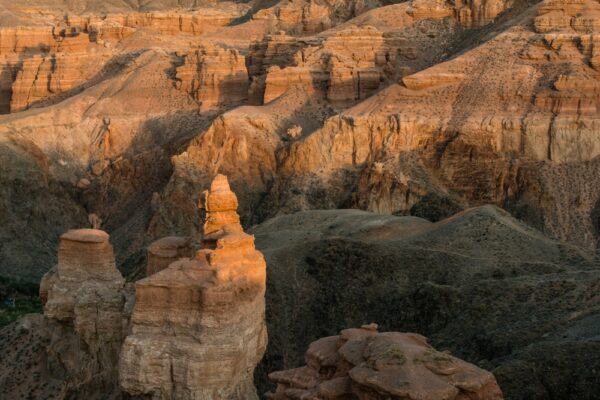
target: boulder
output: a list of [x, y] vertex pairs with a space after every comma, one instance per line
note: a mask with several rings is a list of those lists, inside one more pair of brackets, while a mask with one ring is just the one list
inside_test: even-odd
[[439, 352], [429, 345], [425, 337], [412, 333], [387, 332], [379, 333], [376, 324], [370, 324], [357, 329], [345, 329], [337, 336], [326, 337], [311, 343], [305, 355], [306, 366], [290, 370], [271, 373], [268, 377], [278, 384], [276, 392], [268, 395], [270, 399], [281, 400], [312, 399], [316, 400], [361, 399], [459, 400], [466, 399], [489, 400], [502, 400], [503, 396], [494, 376], [489, 372], [461, 360], [445, 352]]

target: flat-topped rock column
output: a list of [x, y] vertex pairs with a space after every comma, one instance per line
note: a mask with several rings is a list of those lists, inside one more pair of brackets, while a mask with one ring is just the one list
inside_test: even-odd
[[65, 381], [65, 390], [67, 394], [73, 392], [79, 397], [100, 389], [107, 393], [113, 393], [117, 390], [118, 374], [117, 369], [120, 347], [123, 339], [125, 294], [124, 289], [125, 281], [116, 267], [115, 258], [108, 234], [100, 230], [88, 229], [69, 230], [61, 236], [58, 252], [58, 264], [43, 277], [40, 287], [40, 295], [45, 303], [44, 308], [45, 325], [50, 333], [49, 343], [47, 347], [48, 359], [48, 369], [52, 375]]

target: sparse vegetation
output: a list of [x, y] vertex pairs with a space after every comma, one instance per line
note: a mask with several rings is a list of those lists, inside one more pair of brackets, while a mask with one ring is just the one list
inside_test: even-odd
[[9, 278], [0, 276], [0, 327], [6, 326], [26, 314], [31, 313], [38, 313], [42, 311], [42, 305], [38, 296], [39, 288], [38, 284], [20, 279]]
[[406, 362], [406, 358], [400, 346], [394, 344], [387, 347], [383, 353], [382, 351], [381, 358], [392, 360], [396, 363], [401, 365], [405, 363]]

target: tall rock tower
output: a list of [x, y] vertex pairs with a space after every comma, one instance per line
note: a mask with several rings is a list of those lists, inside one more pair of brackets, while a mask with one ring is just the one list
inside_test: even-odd
[[104, 231], [92, 229], [69, 230], [60, 237], [57, 265], [44, 276], [40, 285], [40, 296], [44, 302], [45, 327], [49, 334], [47, 350], [48, 369], [52, 377], [64, 381], [63, 394], [66, 398], [76, 397], [81, 398], [101, 392], [109, 398], [111, 393], [118, 393], [118, 374], [117, 367], [123, 332], [124, 314], [123, 309], [126, 301], [124, 290], [125, 281], [116, 267], [113, 249], [109, 241], [109, 235]]
[[119, 368], [121, 388], [133, 396], [147, 395], [154, 399], [207, 400], [243, 400], [258, 399], [253, 382], [253, 371], [265, 352], [267, 341], [265, 309], [266, 264], [262, 255], [254, 247], [254, 237], [243, 232], [237, 213], [237, 198], [230, 189], [226, 176], [219, 175], [214, 180], [209, 191], [205, 192], [201, 207], [206, 210], [203, 245], [193, 258], [182, 258], [172, 263], [166, 268], [136, 283], [136, 299], [131, 322], [132, 333], [126, 339], [122, 348]]

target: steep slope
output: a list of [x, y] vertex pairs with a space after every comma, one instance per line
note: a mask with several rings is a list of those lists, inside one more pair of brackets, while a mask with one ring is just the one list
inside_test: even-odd
[[[558, 33], [538, 33], [529, 26], [533, 21], [525, 14], [520, 24], [498, 35], [484, 44], [447, 62], [402, 79], [402, 85], [395, 85], [361, 104], [329, 120], [322, 129], [290, 146], [283, 158], [283, 175], [298, 177], [289, 184], [296, 187], [310, 176], [324, 187], [330, 186], [338, 174], [353, 174], [358, 185], [353, 198], [332, 199], [339, 204], [346, 202], [363, 208], [394, 213], [408, 212], [425, 193], [431, 192], [475, 204], [492, 202], [506, 207], [529, 222], [564, 240], [595, 246], [598, 234], [593, 226], [592, 212], [598, 199], [599, 147], [595, 125], [597, 118], [593, 87], [597, 74], [589, 58], [591, 48], [578, 47], [573, 43], [591, 38], [590, 34], [568, 28], [558, 28]], [[536, 28], [549, 5], [539, 9], [542, 16], [535, 19]], [[423, 170], [434, 183], [423, 182], [421, 175]]]
[[[350, 207], [398, 215], [413, 214], [436, 221], [470, 206], [494, 203], [554, 237], [591, 248], [597, 246], [600, 204], [594, 45], [594, 12], [587, 22], [579, 19], [580, 10], [594, 9], [594, 3], [549, 2], [533, 7], [501, 1], [461, 4], [422, 0], [384, 6], [379, 2], [353, 2], [346, 10], [336, 1], [303, 0], [241, 4], [224, 2], [157, 11], [110, 12], [103, 18], [84, 12], [60, 16], [39, 12], [28, 21], [11, 5], [17, 26], [8, 24], [0, 48], [6, 59], [4, 106], [27, 110], [0, 118], [0, 141], [3, 145], [3, 173], [6, 213], [1, 274], [37, 276], [50, 266], [47, 247], [63, 229], [97, 221], [113, 235], [119, 265], [127, 274], [143, 266], [143, 246], [157, 237], [198, 232], [197, 192], [218, 172], [227, 173], [241, 200], [242, 221], [248, 226], [275, 215], [308, 209]], [[39, 227], [40, 238], [26, 244], [12, 238], [26, 222]], [[21, 174], [15, 160], [26, 160], [34, 177], [26, 192], [17, 185]], [[35, 264], [19, 255], [25, 248], [46, 260]], [[550, 16], [563, 13], [559, 22]]]
[[[3, 216], [9, 241], [3, 242], [2, 274], [36, 276], [52, 262], [46, 255], [38, 258], [38, 270], [33, 270], [30, 261], [19, 256], [19, 249], [24, 245], [43, 250], [56, 240], [61, 229], [83, 226], [89, 213], [99, 216], [105, 226], [119, 237], [118, 228], [126, 238], [123, 243], [138, 251], [143, 236], [144, 224], [135, 231], [129, 228], [128, 221], [135, 221], [149, 209], [151, 196], [168, 179], [170, 172], [169, 156], [178, 145], [178, 140], [190, 136], [190, 131], [201, 125], [208, 118], [198, 113], [197, 105], [186, 93], [175, 88], [171, 78], [166, 72], [172, 67], [172, 58], [165, 50], [150, 50], [132, 53], [120, 67], [118, 72], [78, 95], [55, 105], [8, 116], [0, 117], [0, 141], [3, 145], [2, 179], [9, 184], [4, 186], [6, 207]], [[28, 219], [33, 226], [38, 226], [42, 239], [19, 245], [15, 233]], [[28, 182], [21, 190], [17, 185], [18, 181]], [[126, 256], [127, 250], [120, 247], [119, 256]]]
[[[377, 322], [383, 330], [417, 332], [428, 337], [433, 346], [494, 372], [507, 399], [569, 399], [592, 398], [598, 389], [593, 370], [600, 366], [598, 349], [600, 262], [589, 254], [548, 238], [492, 206], [469, 210], [434, 224], [416, 217], [395, 217], [353, 210], [309, 211], [274, 218], [254, 228], [257, 244], [267, 259], [267, 320], [269, 324], [270, 344], [264, 364], [264, 372], [302, 365], [304, 350], [310, 342], [324, 336], [335, 335], [342, 328]], [[589, 366], [582, 372], [581, 365]]]

